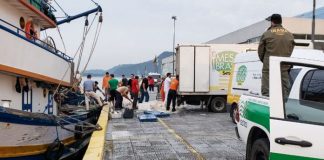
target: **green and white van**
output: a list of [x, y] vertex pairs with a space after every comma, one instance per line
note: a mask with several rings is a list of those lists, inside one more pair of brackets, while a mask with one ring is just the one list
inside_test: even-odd
[[[250, 52], [245, 52], [237, 55], [235, 58], [232, 69], [232, 73], [230, 77], [230, 82], [228, 86], [227, 103], [228, 111], [230, 111], [230, 116], [234, 124], [238, 123], [237, 122], [234, 115], [237, 115], [238, 105], [241, 95], [246, 94], [261, 95], [261, 86], [262, 68], [263, 64], [259, 59], [257, 51], [248, 51]], [[300, 48], [295, 48], [293, 52], [291, 57], [300, 58], [307, 58], [314, 53], [321, 53], [321, 51], [298, 47]], [[300, 70], [299, 68], [291, 68], [289, 75], [291, 81], [295, 79], [297, 75]], [[304, 55], [308, 52], [309, 54]]]
[[[265, 97], [260, 95], [250, 94], [243, 94], [240, 98], [239, 105], [239, 110], [235, 116], [238, 123], [236, 128], [237, 136], [246, 143], [246, 156], [247, 160], [271, 159], [272, 160], [308, 160], [324, 159], [324, 137], [324, 55], [323, 51], [305, 49], [294, 52], [294, 56], [290, 57], [270, 57], [270, 97]], [[282, 65], [290, 65], [297, 71], [294, 78], [290, 80], [291, 84], [290, 93], [287, 98], [283, 98], [283, 91], [281, 81], [281, 71], [280, 69]]]

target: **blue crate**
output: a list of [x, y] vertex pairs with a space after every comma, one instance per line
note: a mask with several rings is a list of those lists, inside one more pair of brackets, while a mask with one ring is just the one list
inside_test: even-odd
[[165, 117], [169, 117], [171, 115], [168, 113], [157, 111], [144, 111], [144, 114], [152, 114], [156, 116], [157, 117], [161, 118]]
[[138, 115], [138, 118], [140, 122], [156, 122], [157, 121], [157, 117], [155, 115], [151, 114], [141, 114], [143, 115]]

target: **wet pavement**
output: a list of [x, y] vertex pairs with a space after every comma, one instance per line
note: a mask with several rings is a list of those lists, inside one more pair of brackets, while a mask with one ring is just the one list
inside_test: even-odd
[[[237, 140], [234, 129], [235, 125], [231, 121], [228, 113], [210, 113], [204, 110], [201, 110], [199, 106], [182, 106], [178, 111], [167, 118], [162, 118], [157, 122], [141, 122], [135, 117], [132, 119], [125, 119], [121, 118], [113, 119], [109, 121], [106, 139], [105, 156], [107, 160], [124, 160], [128, 159], [133, 160], [138, 160], [142, 159], [148, 160], [159, 159], [163, 160], [170, 159], [212, 159], [219, 160], [223, 159], [234, 160], [241, 160], [245, 159], [245, 147], [242, 141]], [[152, 106], [161, 110], [158, 102], [151, 102], [140, 105], [139, 104], [140, 110], [135, 114], [141, 114], [146, 109], [144, 106]]]

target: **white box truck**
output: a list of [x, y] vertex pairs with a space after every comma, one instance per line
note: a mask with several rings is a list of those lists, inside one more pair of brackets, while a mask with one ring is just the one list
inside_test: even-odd
[[229, 80], [232, 70], [232, 65], [236, 55], [242, 52], [246, 52], [248, 50], [256, 50], [258, 46], [257, 44], [203, 44], [199, 45], [181, 45], [177, 47], [176, 60], [176, 72], [179, 76], [179, 80], [178, 104], [185, 101], [187, 104], [206, 105], [210, 111], [217, 112], [222, 112], [226, 111], [226, 102]]

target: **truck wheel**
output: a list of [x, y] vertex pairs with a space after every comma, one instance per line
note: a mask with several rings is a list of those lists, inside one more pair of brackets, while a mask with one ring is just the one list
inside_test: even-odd
[[211, 111], [214, 112], [218, 113], [221, 112], [225, 112], [226, 110], [226, 108], [225, 99], [220, 97], [214, 97], [211, 102], [209, 108], [210, 106]]
[[231, 107], [230, 116], [232, 120], [233, 123], [235, 124], [239, 123], [236, 121], [236, 117], [238, 113], [238, 108], [237, 104], [233, 104]]
[[250, 160], [268, 160], [269, 158], [269, 143], [268, 139], [264, 138], [259, 138], [261, 139], [258, 139], [253, 143], [250, 156], [251, 156]]

